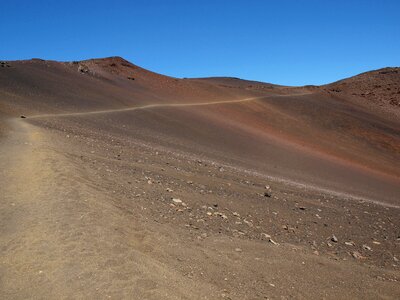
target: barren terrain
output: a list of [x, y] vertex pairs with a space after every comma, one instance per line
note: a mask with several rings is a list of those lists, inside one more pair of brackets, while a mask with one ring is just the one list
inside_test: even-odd
[[349, 299], [399, 299], [400, 217], [400, 143], [399, 100], [400, 76], [398, 68], [381, 69], [324, 86], [288, 87], [230, 78], [177, 79], [150, 72], [117, 57], [68, 63], [40, 60], [1, 62], [0, 69], [0, 294], [3, 299]]

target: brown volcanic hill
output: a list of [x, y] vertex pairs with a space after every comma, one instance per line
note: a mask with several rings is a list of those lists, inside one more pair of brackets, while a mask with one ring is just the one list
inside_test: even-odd
[[[119, 57], [72, 62], [60, 62], [39, 60], [3, 62], [0, 68], [0, 274], [0, 297], [6, 299], [112, 298], [123, 299], [247, 299], [271, 298], [338, 299], [398, 299], [400, 278], [399, 267], [400, 122], [392, 115], [379, 112], [376, 103], [352, 94], [371, 86], [370, 80], [354, 77], [348, 90], [330, 91], [331, 86], [286, 87], [232, 78], [179, 79], [157, 74], [134, 65]], [[379, 74], [380, 81], [394, 81], [391, 73]]]
[[11, 111], [15, 114], [46, 112], [61, 112], [128, 107], [142, 103], [156, 103], [172, 101], [183, 101], [190, 102], [206, 99], [237, 99], [245, 95], [256, 94], [248, 91], [236, 91], [232, 92], [225, 88], [204, 82], [193, 81], [173, 78], [151, 72], [136, 66], [119, 57], [112, 57], [103, 59], [94, 59], [78, 62], [65, 63], [35, 59], [27, 61], [18, 61], [4, 62], [7, 67], [0, 67], [0, 96], [3, 100], [0, 109], [5, 112]]
[[[375, 113], [374, 106], [360, 105], [354, 95], [372, 86], [372, 82], [383, 82], [391, 86], [391, 91], [396, 90], [397, 69], [386, 69], [363, 74], [323, 87], [308, 86], [294, 88], [232, 78], [177, 79], [152, 72], [137, 66], [119, 57], [106, 58], [64, 63], [35, 59], [28, 61], [7, 62], [7, 67], [0, 68], [0, 83], [1, 111], [5, 114], [28, 116], [53, 113], [67, 114], [114, 110], [119, 111], [139, 106], [175, 104], [184, 105], [199, 103], [234, 102], [222, 107], [211, 105], [189, 109], [188, 116], [201, 113], [203, 119], [218, 120], [217, 128], [222, 136], [230, 135], [225, 130], [235, 128], [232, 134], [245, 134], [245, 139], [226, 148], [229, 143], [218, 144], [210, 140], [198, 141], [202, 146], [221, 151], [239, 155], [243, 151], [253, 158], [245, 163], [252, 167], [255, 160], [261, 166], [265, 156], [277, 161], [277, 170], [285, 176], [300, 179], [308, 176], [329, 186], [333, 182], [328, 173], [319, 167], [320, 163], [308, 162], [309, 168], [303, 169], [306, 163], [298, 164], [298, 156], [307, 160], [312, 157], [370, 172], [398, 178], [400, 174], [396, 162], [400, 149], [397, 119], [383, 117]], [[182, 120], [177, 116], [176, 123], [189, 128], [191, 120]], [[277, 145], [275, 152], [269, 152], [273, 147], [260, 147], [263, 141]], [[174, 127], [169, 134], [177, 140], [181, 138]], [[199, 125], [197, 131], [208, 132], [207, 123]], [[250, 149], [239, 147], [241, 143], [252, 143], [256, 144]], [[392, 199], [396, 189], [386, 188]], [[356, 190], [363, 190], [363, 179]], [[160, 131], [165, 128], [164, 124], [158, 124]], [[252, 100], [237, 103], [242, 99]], [[289, 154], [285, 149], [295, 152]], [[291, 163], [290, 156], [295, 160]]]
[[380, 107], [385, 110], [393, 113], [399, 116], [400, 106], [400, 67], [389, 67], [381, 69], [367, 72], [345, 79], [323, 86], [328, 92], [344, 97], [350, 97], [362, 104], [373, 108]]

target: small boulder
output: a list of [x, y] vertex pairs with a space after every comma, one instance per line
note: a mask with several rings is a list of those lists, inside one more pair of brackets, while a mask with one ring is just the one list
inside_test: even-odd
[[268, 197], [268, 198], [272, 197], [272, 194], [270, 190], [266, 191], [265, 191], [263, 195], [265, 196], [263, 197]]
[[351, 253], [352, 257], [356, 259], [364, 259], [365, 257], [361, 255], [361, 253], [357, 251], [355, 251]]
[[78, 70], [80, 73], [85, 74], [89, 73], [89, 68], [85, 65], [79, 65]]
[[183, 201], [177, 198], [172, 198], [172, 201], [177, 204], [181, 204], [182, 202]]
[[279, 244], [270, 238], [269, 237], [269, 242], [276, 246], [279, 245]]
[[362, 248], [365, 250], [372, 251], [372, 248], [369, 246], [364, 244], [363, 246], [362, 244]]

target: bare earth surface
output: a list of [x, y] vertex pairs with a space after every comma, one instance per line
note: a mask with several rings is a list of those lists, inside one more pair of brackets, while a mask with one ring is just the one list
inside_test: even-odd
[[[396, 90], [396, 68], [372, 73], [373, 85], [369, 85], [368, 73], [344, 83], [348, 90], [332, 91], [337, 86], [293, 88], [229, 78], [175, 79], [146, 71], [120, 58], [109, 58], [75, 63], [62, 63], [37, 60], [2, 63], [0, 71], [0, 294], [3, 299], [398, 299], [400, 295], [400, 201], [400, 129], [397, 104], [379, 89], [386, 84]], [[365, 85], [378, 96], [360, 100]]]

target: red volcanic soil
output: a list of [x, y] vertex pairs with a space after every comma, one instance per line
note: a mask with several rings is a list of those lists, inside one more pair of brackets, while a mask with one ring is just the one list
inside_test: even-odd
[[0, 295], [4, 298], [67, 298], [190, 299], [361, 298], [365, 299], [396, 298], [399, 294], [400, 175], [399, 68], [387, 68], [365, 73], [324, 86], [289, 87], [225, 77], [188, 79], [172, 78], [143, 69], [119, 57], [73, 62], [60, 62], [39, 60], [0, 62], [0, 185], [3, 200], [0, 205]]
[[349, 97], [354, 101], [361, 105], [389, 113], [394, 115], [399, 119], [400, 103], [400, 68], [396, 67], [397, 68], [385, 68], [360, 74], [356, 76], [333, 83], [324, 86], [325, 90], [334, 95], [345, 98]]

